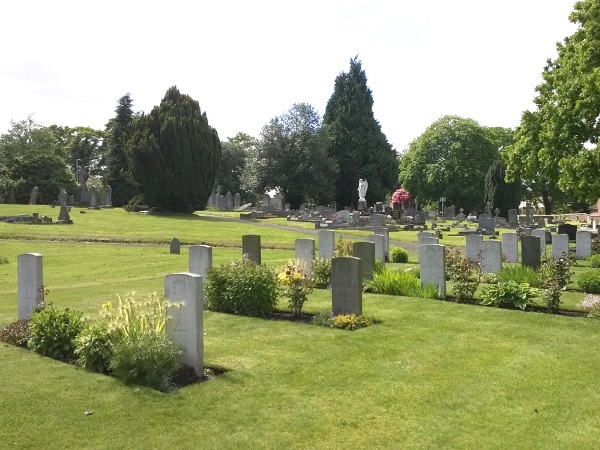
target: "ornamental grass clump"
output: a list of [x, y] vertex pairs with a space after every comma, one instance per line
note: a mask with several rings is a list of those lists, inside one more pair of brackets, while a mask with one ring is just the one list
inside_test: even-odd
[[434, 285], [428, 284], [422, 287], [421, 282], [414, 271], [410, 270], [404, 271], [392, 271], [385, 269], [382, 272], [373, 272], [373, 279], [366, 282], [364, 289], [365, 292], [370, 292], [378, 294], [425, 298], [437, 298], [438, 294], [437, 289]]
[[542, 281], [537, 271], [529, 266], [517, 265], [504, 265], [501, 270], [497, 275], [497, 282], [504, 282], [513, 281], [517, 283], [526, 283], [533, 287], [542, 287]]
[[315, 285], [315, 281], [305, 263], [300, 260], [288, 260], [285, 266], [277, 273], [277, 279], [283, 294], [288, 300], [288, 306], [294, 315], [300, 315], [304, 304], [308, 296], [313, 290]]

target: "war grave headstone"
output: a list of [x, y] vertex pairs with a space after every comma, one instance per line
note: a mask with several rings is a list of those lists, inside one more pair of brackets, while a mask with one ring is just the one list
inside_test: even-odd
[[540, 255], [543, 257], [547, 256], [546, 255], [546, 247], [547, 231], [538, 229], [533, 229], [535, 230], [531, 230], [531, 236], [535, 236], [539, 238], [540, 240]]
[[189, 247], [189, 272], [198, 274], [202, 276], [203, 283], [205, 283], [208, 276], [208, 271], [212, 266], [212, 247], [208, 245], [193, 245]]
[[180, 250], [181, 244], [179, 240], [175, 237], [171, 240], [170, 245], [170, 254], [180, 254]]
[[552, 237], [552, 258], [568, 257], [569, 253], [569, 236], [566, 234], [554, 234]]
[[507, 262], [516, 263], [518, 260], [518, 237], [517, 233], [504, 233], [502, 236], [502, 253], [506, 261]]
[[483, 241], [483, 237], [478, 234], [470, 234], [466, 236], [466, 256], [468, 260], [474, 263], [479, 263], [481, 257], [480, 253], [482, 249]]
[[168, 308], [172, 319], [167, 322], [167, 334], [181, 350], [180, 362], [192, 367], [198, 376], [204, 376], [203, 351], [203, 277], [198, 274], [184, 272], [165, 275], [164, 290], [166, 299], [172, 302], [181, 302], [181, 306]]
[[424, 238], [432, 238], [434, 237], [434, 233], [426, 231], [421, 231], [417, 233], [418, 246], [420, 247]]
[[385, 262], [385, 236], [378, 234], [374, 234], [367, 237], [367, 241], [375, 243], [375, 257], [381, 261], [381, 262]]
[[295, 240], [295, 258], [300, 261], [304, 265], [304, 269], [307, 273], [312, 274], [312, 264], [315, 254], [315, 240], [310, 238], [301, 238]]
[[356, 257], [336, 257], [332, 259], [332, 275], [331, 279], [332, 293], [332, 310], [334, 315], [345, 314], [351, 314], [362, 315], [362, 276], [363, 272], [362, 265], [364, 261], [360, 258]]
[[261, 264], [261, 246], [260, 235], [242, 235], [242, 252], [245, 257], [259, 265]]
[[18, 310], [18, 320], [30, 319], [33, 311], [37, 306], [39, 301], [43, 295], [43, 259], [41, 254], [37, 253], [25, 253], [17, 256], [17, 271], [18, 275], [17, 286]]
[[434, 236], [430, 237], [424, 236], [426, 237], [422, 237], [419, 241], [419, 247], [423, 245], [439, 244], [439, 238], [438, 238]]
[[541, 261], [540, 243], [541, 239], [537, 236], [530, 235], [526, 235], [521, 237], [521, 255], [522, 265], [530, 267], [534, 269], [538, 269], [540, 267]]
[[373, 272], [375, 264], [375, 244], [372, 242], [363, 241], [353, 242], [352, 248], [353, 256], [361, 259], [362, 277], [369, 280], [373, 278]]
[[333, 257], [335, 249], [335, 231], [331, 230], [327, 230], [323, 229], [318, 231], [318, 255], [320, 259], [330, 259]]
[[588, 231], [577, 231], [576, 236], [576, 259], [584, 259], [592, 255], [592, 233]]
[[387, 227], [375, 227], [373, 228], [372, 229], [374, 234], [379, 234], [384, 236], [385, 240], [384, 245], [385, 258], [384, 262], [389, 260], [389, 228]]
[[499, 241], [492, 240], [488, 240], [483, 242], [482, 247], [482, 256], [481, 269], [483, 273], [499, 273], [502, 267], [502, 243]]
[[421, 285], [423, 286], [430, 283], [435, 285], [438, 290], [438, 294], [443, 298], [446, 294], [445, 246], [438, 244], [427, 244], [419, 247], [419, 261]]

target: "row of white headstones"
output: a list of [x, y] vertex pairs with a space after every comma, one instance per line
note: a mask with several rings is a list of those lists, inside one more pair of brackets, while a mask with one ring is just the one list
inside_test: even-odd
[[[168, 335], [182, 349], [181, 362], [193, 367], [199, 375], [203, 375], [203, 284], [212, 265], [212, 247], [207, 245], [194, 245], [189, 247], [189, 271], [165, 275], [164, 286], [165, 299], [182, 304], [170, 311], [171, 319], [168, 323]], [[335, 248], [335, 232], [331, 230], [320, 230], [318, 235], [319, 243], [319, 258], [332, 258], [332, 310], [334, 314], [362, 314], [362, 279], [372, 277], [375, 258], [385, 261], [389, 246], [389, 234], [385, 228], [368, 237], [368, 242], [354, 242], [354, 257], [333, 257]], [[38, 304], [43, 287], [43, 256], [37, 252], [18, 255], [18, 319], [29, 319]], [[446, 291], [445, 249], [431, 233], [419, 233], [418, 237], [421, 284], [432, 283], [437, 286], [439, 295], [444, 298]], [[484, 242], [481, 236], [467, 236], [467, 257], [481, 258], [483, 271], [497, 272], [501, 269], [503, 248], [509, 246], [508, 252], [516, 251], [517, 239], [515, 233], [502, 241], [489, 240]], [[315, 239], [302, 238], [295, 241], [295, 257], [310, 267], [315, 255]], [[261, 260], [260, 235], [247, 235], [242, 237], [242, 254], [260, 264]], [[561, 256], [568, 252], [568, 235], [552, 235], [553, 253]], [[578, 258], [591, 253], [591, 234], [586, 232], [589, 236], [577, 233]]]

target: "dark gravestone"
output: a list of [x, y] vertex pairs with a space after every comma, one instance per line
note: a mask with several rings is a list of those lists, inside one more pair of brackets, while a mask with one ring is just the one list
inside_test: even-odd
[[242, 247], [243, 257], [260, 265], [261, 263], [261, 244], [260, 235], [242, 235]]
[[343, 314], [351, 314], [362, 315], [362, 270], [361, 266], [363, 261], [359, 258], [353, 257], [336, 257], [332, 259], [332, 274], [331, 278], [332, 292], [332, 310], [334, 315]]
[[521, 237], [521, 251], [522, 265], [537, 269], [540, 267], [541, 259], [540, 242], [540, 238], [536, 236], [529, 235], [525, 235]]
[[357, 242], [354, 242], [352, 248], [353, 256], [362, 259], [361, 268], [363, 273], [362, 277], [368, 279], [373, 279], [373, 272], [375, 264], [375, 244], [372, 242], [361, 241]]
[[558, 234], [566, 234], [569, 236], [569, 240], [575, 241], [576, 239], [577, 227], [576, 225], [568, 224], [562, 224], [558, 226]]
[[181, 245], [179, 240], [175, 237], [174, 237], [170, 243], [170, 254], [180, 254], [180, 247]]

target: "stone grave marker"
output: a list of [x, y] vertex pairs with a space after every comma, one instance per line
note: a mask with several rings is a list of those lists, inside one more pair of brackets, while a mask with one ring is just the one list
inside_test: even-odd
[[18, 320], [31, 319], [32, 311], [38, 306], [38, 301], [43, 298], [43, 262], [42, 255], [38, 253], [25, 253], [17, 256], [17, 268], [18, 278], [17, 282], [18, 314]]
[[374, 234], [367, 237], [367, 241], [375, 243], [375, 257], [385, 264], [385, 236], [378, 234]]
[[540, 243], [541, 239], [537, 236], [531, 235], [525, 235], [521, 237], [521, 255], [522, 265], [530, 267], [537, 270], [540, 266], [541, 262]]
[[240, 208], [241, 204], [241, 196], [238, 191], [238, 193], [235, 194], [233, 198], [233, 205], [234, 209], [236, 209]]
[[466, 237], [466, 256], [468, 260], [474, 263], [478, 264], [481, 256], [480, 253], [482, 251], [483, 241], [483, 236], [478, 234], [467, 234]]
[[567, 234], [569, 240], [576, 240], [577, 226], [572, 224], [562, 224], [558, 225], [558, 234]]
[[417, 233], [418, 245], [419, 247], [424, 244], [422, 243], [424, 238], [431, 238], [435, 237], [433, 232], [423, 231], [421, 231]]
[[502, 268], [502, 244], [500, 241], [492, 240], [488, 240], [483, 242], [482, 247], [482, 257], [481, 268], [482, 272], [487, 273], [499, 273]]
[[387, 227], [374, 227], [373, 229], [373, 233], [383, 235], [385, 239], [384, 246], [385, 258], [386, 259], [382, 261], [389, 261], [389, 228]]
[[218, 197], [218, 209], [223, 210], [227, 209], [226, 208], [226, 205], [225, 196], [222, 194], [221, 193]]
[[264, 194], [263, 196], [263, 200], [262, 205], [263, 207], [268, 206], [270, 206], [271, 198], [269, 194]]
[[337, 222], [340, 223], [348, 223], [350, 220], [350, 212], [346, 210], [342, 210], [338, 212], [337, 213]]
[[171, 240], [170, 245], [170, 254], [180, 254], [180, 250], [181, 244], [179, 240], [175, 237]]
[[552, 237], [552, 258], [568, 257], [569, 253], [569, 236], [566, 234], [553, 234]]
[[587, 231], [577, 231], [576, 236], [576, 259], [584, 259], [592, 255], [592, 236], [591, 232]]
[[30, 197], [29, 204], [34, 205], [36, 205], [37, 202], [38, 190], [37, 186], [34, 186], [31, 191], [30, 193]]
[[332, 309], [334, 315], [345, 314], [351, 314], [362, 315], [362, 280], [363, 268], [362, 270], [363, 259], [356, 257], [334, 257], [332, 260], [332, 274], [331, 278], [332, 296]]
[[206, 282], [208, 275], [208, 271], [212, 266], [212, 247], [208, 245], [193, 245], [189, 247], [189, 272], [201, 275], [203, 283]]
[[424, 245], [439, 244], [439, 238], [438, 238], [434, 236], [430, 237], [426, 236], [420, 239], [420, 246]]
[[97, 191], [96, 187], [92, 185], [89, 189], [89, 209], [99, 209], [98, 201], [97, 196]]
[[102, 205], [106, 208], [111, 208], [113, 207], [112, 202], [112, 189], [110, 185], [106, 185], [104, 192], [104, 205]]
[[540, 253], [541, 257], [546, 257], [546, 236], [547, 232], [545, 230], [535, 229], [531, 231], [531, 235], [534, 236], [538, 237], [540, 240]]
[[363, 274], [362, 277], [369, 280], [373, 278], [373, 272], [375, 264], [375, 244], [372, 242], [363, 241], [353, 242], [352, 248], [353, 256], [361, 259], [361, 269]]
[[242, 235], [242, 249], [243, 255], [249, 259], [257, 264], [261, 265], [261, 248], [260, 235]]
[[199, 377], [204, 375], [203, 352], [203, 284], [202, 275], [185, 272], [170, 274], [165, 277], [164, 284], [165, 298], [172, 302], [182, 302], [181, 306], [168, 308], [172, 319], [167, 322], [167, 334], [177, 346], [181, 348], [180, 362], [193, 367]]
[[419, 261], [421, 285], [423, 286], [429, 283], [433, 284], [437, 287], [440, 297], [444, 298], [446, 294], [446, 283], [445, 250], [445, 246], [438, 244], [427, 244], [425, 245], [419, 246]]
[[329, 259], [333, 258], [334, 253], [335, 249], [335, 231], [323, 229], [318, 231], [318, 255], [320, 259]]
[[381, 227], [385, 226], [386, 222], [386, 216], [382, 214], [373, 214], [369, 216], [368, 217], [368, 225], [374, 227]]
[[300, 261], [303, 265], [305, 270], [307, 274], [312, 274], [312, 264], [315, 254], [315, 240], [310, 238], [301, 238], [295, 240], [295, 258]]
[[230, 191], [227, 191], [226, 195], [225, 196], [225, 210], [228, 211], [233, 211], [234, 206], [233, 197], [233, 196]]
[[516, 263], [518, 260], [518, 237], [517, 233], [503, 233], [502, 236], [502, 254], [507, 262]]
[[495, 218], [490, 217], [488, 218], [480, 218], [478, 221], [478, 228], [481, 229], [491, 231], [495, 231], [496, 222]]

